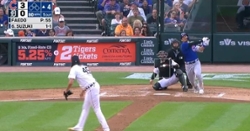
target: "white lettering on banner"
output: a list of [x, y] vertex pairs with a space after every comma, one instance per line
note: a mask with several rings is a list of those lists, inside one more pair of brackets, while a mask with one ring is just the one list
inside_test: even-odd
[[141, 42], [141, 47], [154, 47], [154, 44], [152, 40], [144, 40], [142, 44]]
[[227, 38], [225, 39], [224, 40], [219, 42], [220, 45], [223, 46], [235, 46], [236, 44], [236, 42], [231, 39]]
[[32, 63], [20, 63], [20, 66], [32, 66]]
[[28, 46], [28, 49], [37, 49], [37, 46]]
[[65, 43], [66, 40], [64, 39], [55, 39], [54, 38], [53, 43]]
[[120, 39], [119, 42], [131, 42], [131, 39]]
[[239, 46], [250, 46], [250, 41], [239, 41], [237, 42]]
[[72, 46], [64, 46], [63, 45], [62, 50], [63, 51], [60, 56], [60, 60], [70, 60], [72, 56], [71, 57], [72, 50]]
[[146, 64], [150, 64], [154, 63], [154, 58], [152, 57], [143, 57], [143, 59], [141, 59], [141, 63]]
[[235, 45], [242, 46], [250, 46], [250, 41], [234, 41], [231, 39], [228, 38], [224, 39], [225, 40], [219, 42], [220, 45], [223, 46], [237, 46]]
[[96, 52], [96, 47], [85, 47], [77, 46], [73, 46], [73, 52], [79, 52], [83, 53], [88, 52]]
[[130, 62], [123, 62], [118, 65], [123, 66], [129, 66], [133, 64]]
[[85, 42], [90, 43], [98, 43], [98, 39], [94, 39], [92, 40], [88, 40]]
[[54, 66], [65, 66], [67, 64], [65, 63], [54, 63]]
[[149, 48], [150, 49], [144, 48], [142, 52], [141, 50], [141, 55], [146, 56], [154, 56], [154, 54], [153, 49]]
[[164, 45], [171, 45], [172, 41], [176, 39], [174, 38], [170, 38], [164, 41]]
[[98, 63], [87, 63], [87, 66], [98, 66], [100, 64]]
[[96, 54], [91, 53], [93, 54], [86, 54], [82, 53], [84, 54], [74, 53], [75, 56], [76, 54], [79, 58], [80, 59], [84, 59], [88, 60], [93, 59], [97, 59], [98, 57], [98, 55]]
[[32, 39], [20, 39], [20, 42], [32, 42]]

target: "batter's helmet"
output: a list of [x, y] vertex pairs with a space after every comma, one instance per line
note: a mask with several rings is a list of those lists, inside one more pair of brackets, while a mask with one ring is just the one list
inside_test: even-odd
[[72, 56], [71, 60], [72, 64], [71, 62], [71, 67], [77, 64], [80, 65], [80, 61], [78, 56], [77, 55], [73, 55], [75, 56]]
[[187, 36], [188, 41], [189, 39], [188, 34], [183, 32], [182, 34], [181, 32], [181, 39], [185, 36]]

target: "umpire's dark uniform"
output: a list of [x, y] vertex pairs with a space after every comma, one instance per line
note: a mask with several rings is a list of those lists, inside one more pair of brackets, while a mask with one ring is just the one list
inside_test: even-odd
[[[168, 50], [168, 58], [170, 58], [174, 60], [175, 62], [179, 64], [181, 70], [185, 73], [186, 73], [185, 68], [185, 64], [184, 60], [183, 55], [179, 47], [172, 47], [170, 50]], [[188, 79], [188, 76], [187, 79], [187, 84], [189, 89], [193, 87], [192, 86]], [[178, 44], [180, 43], [176, 40], [175, 40], [173, 41], [172, 42], [172, 46], [173, 46], [173, 43], [178, 43]]]

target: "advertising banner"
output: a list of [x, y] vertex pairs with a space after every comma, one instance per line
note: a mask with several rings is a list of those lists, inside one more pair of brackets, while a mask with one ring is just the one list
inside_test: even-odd
[[154, 60], [156, 57], [156, 55], [159, 49], [159, 42], [157, 42], [157, 39], [153, 38], [154, 39], [150, 38], [152, 39], [142, 39], [138, 41], [138, 46], [139, 44], [138, 50], [140, 54], [137, 55], [139, 55], [138, 60], [139, 58], [138, 63], [140, 65], [152, 65], [154, 64]]
[[[206, 47], [203, 53], [197, 53], [201, 62], [205, 62], [208, 63], [212, 62], [212, 42], [211, 35], [209, 34], [197, 34], [189, 33], [188, 36], [189, 34], [189, 39], [192, 41], [200, 40], [204, 37], [206, 37], [210, 38], [211, 42], [210, 40], [210, 45]], [[169, 51], [167, 50], [171, 49], [171, 43], [174, 39], [178, 39], [176, 40], [180, 41], [180, 35], [179, 33], [173, 34], [175, 33], [164, 33], [166, 34], [162, 34], [162, 41], [160, 49], [161, 50]]]
[[248, 55], [250, 51], [250, 42], [249, 35], [245, 35], [229, 34], [221, 35], [223, 34], [216, 34], [218, 35], [214, 35], [213, 44], [213, 60], [214, 62], [218, 62], [237, 63], [248, 63], [250, 62], [250, 58]]
[[69, 66], [71, 62], [71, 57], [74, 55], [78, 55], [82, 63], [91, 66], [106, 66], [110, 65], [110, 66], [114, 65], [119, 66], [127, 66], [134, 65], [136, 60], [136, 47], [135, 43], [131, 42], [115, 43], [112, 42], [108, 43], [83, 43], [75, 42], [57, 43], [49, 42], [45, 43], [29, 42], [16, 42], [16, 65], [25, 66]]

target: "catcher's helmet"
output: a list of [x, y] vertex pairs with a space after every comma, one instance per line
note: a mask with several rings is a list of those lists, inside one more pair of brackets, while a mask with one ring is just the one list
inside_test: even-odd
[[163, 60], [167, 59], [168, 53], [166, 51], [162, 50], [157, 53], [157, 57], [161, 60]]
[[72, 56], [71, 61], [71, 63], [72, 61], [71, 66], [77, 65], [76, 64], [80, 65], [80, 61], [78, 56], [77, 55], [73, 55], [75, 56]]

